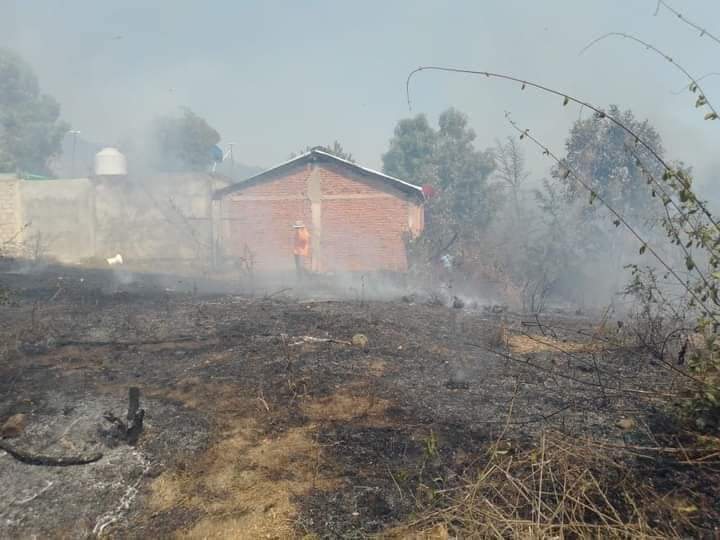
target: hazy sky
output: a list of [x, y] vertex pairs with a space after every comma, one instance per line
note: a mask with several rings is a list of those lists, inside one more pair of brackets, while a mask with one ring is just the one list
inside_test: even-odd
[[[670, 155], [693, 164], [702, 182], [714, 181], [719, 159], [720, 121], [705, 122], [689, 94], [674, 95], [687, 81], [667, 62], [632, 42], [616, 39], [602, 42], [580, 57], [578, 52], [593, 38], [610, 31], [629, 32], [664, 49], [696, 76], [719, 70], [720, 46], [680, 23], [666, 10], [653, 17], [656, 0], [493, 0], [459, 2], [421, 1], [241, 1], [125, 0], [121, 2], [36, 0], [0, 0], [0, 44], [16, 49], [34, 66], [44, 90], [61, 101], [64, 117], [89, 140], [112, 145], [129, 132], [139, 132], [153, 116], [189, 106], [219, 130], [224, 143], [235, 142], [235, 159], [252, 165], [271, 166], [302, 147], [339, 140], [361, 163], [378, 168], [397, 120], [409, 115], [404, 82], [409, 71], [420, 65], [435, 64], [503, 72], [538, 81], [601, 105], [617, 103], [652, 121], [661, 132]], [[578, 108], [563, 108], [559, 100], [500, 81], [435, 73], [422, 73], [412, 87], [413, 113], [426, 112], [434, 123], [441, 110], [453, 105], [468, 114], [482, 148], [511, 133], [503, 113], [510, 110], [517, 121], [560, 150], [571, 122], [578, 117]], [[708, 23], [712, 32], [720, 33], [720, 2], [716, 0], [668, 0], [689, 18]], [[549, 163], [527, 146], [528, 158], [536, 178], [546, 173]], [[720, 76], [703, 80], [708, 96], [720, 102]]]

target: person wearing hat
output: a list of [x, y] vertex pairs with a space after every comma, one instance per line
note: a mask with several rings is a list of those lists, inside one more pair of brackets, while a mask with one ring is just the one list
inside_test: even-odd
[[304, 263], [304, 258], [310, 257], [310, 235], [307, 229], [304, 225], [302, 221], [297, 221], [293, 227], [295, 232], [294, 243], [294, 250], [293, 248], [295, 262], [296, 272], [298, 280], [302, 280], [305, 272]]

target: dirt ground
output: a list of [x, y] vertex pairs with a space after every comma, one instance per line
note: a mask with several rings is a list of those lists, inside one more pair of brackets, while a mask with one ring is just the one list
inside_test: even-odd
[[[601, 327], [593, 317], [558, 313], [528, 318], [481, 306], [454, 309], [409, 296], [381, 301], [335, 300], [308, 291], [278, 290], [276, 294], [200, 293], [195, 285], [139, 275], [126, 279], [107, 271], [51, 267], [23, 273], [8, 271], [0, 274], [0, 284], [10, 291], [9, 303], [0, 306], [0, 424], [15, 414], [25, 414], [25, 429], [8, 443], [26, 451], [55, 456], [102, 452], [103, 458], [85, 465], [55, 467], [22, 463], [0, 450], [0, 537], [233, 538], [365, 538], [411, 522], [434, 491], [452, 489], [462, 476], [486, 459], [486, 449], [503, 431], [515, 445], [529, 444], [541, 430], [553, 429], [576, 438], [589, 437], [612, 444], [651, 444], [662, 415], [651, 396], [672, 388], [676, 381], [649, 357], [616, 345], [613, 320]], [[124, 417], [129, 386], [140, 387], [145, 426], [136, 447], [115, 439], [104, 412]]]

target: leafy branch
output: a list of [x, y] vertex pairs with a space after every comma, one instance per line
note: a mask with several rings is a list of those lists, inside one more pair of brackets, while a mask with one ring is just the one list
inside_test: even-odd
[[[695, 227], [688, 218], [688, 214], [692, 211], [683, 208], [665, 191], [663, 186], [645, 166], [640, 158], [632, 150], [628, 149], [635, 159], [640, 170], [646, 177], [649, 183], [653, 184], [662, 192], [662, 204], [665, 215], [662, 222], [666, 232], [672, 243], [676, 244], [681, 250], [684, 256], [688, 270], [696, 273], [703, 289], [694, 289], [699, 293], [707, 290], [707, 297], [701, 295], [701, 299], [711, 299], [716, 306], [720, 307], [720, 302], [717, 285], [708, 278], [693, 261], [693, 257], [688, 250], [696, 241], [711, 254], [710, 264], [716, 269], [719, 263], [715, 246], [706, 244], [706, 239], [703, 233], [702, 227]], [[674, 217], [670, 212], [671, 205], [677, 213]], [[687, 239], [681, 239], [680, 232], [684, 233]], [[690, 226], [689, 231], [684, 228], [686, 224]], [[645, 246], [640, 249], [641, 255], [644, 251]], [[656, 196], [655, 189], [651, 195]]]

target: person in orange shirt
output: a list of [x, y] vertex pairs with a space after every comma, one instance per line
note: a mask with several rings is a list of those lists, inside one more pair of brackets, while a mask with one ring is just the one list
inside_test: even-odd
[[293, 227], [295, 231], [294, 246], [293, 250], [295, 262], [296, 272], [298, 280], [302, 280], [305, 274], [304, 259], [310, 257], [310, 234], [304, 225], [301, 221], [297, 221]]

